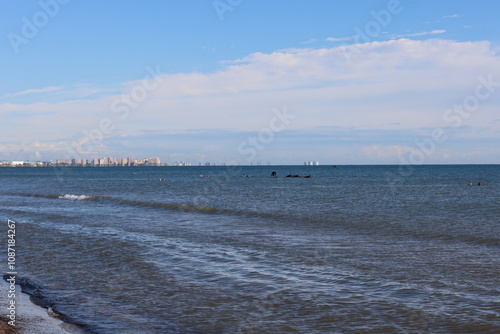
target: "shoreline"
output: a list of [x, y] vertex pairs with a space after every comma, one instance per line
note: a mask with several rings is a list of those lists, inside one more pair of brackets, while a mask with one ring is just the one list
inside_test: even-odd
[[[22, 292], [20, 286], [16, 283], [16, 294], [15, 298], [16, 306], [16, 326], [14, 327], [8, 324], [8, 320], [6, 313], [8, 302], [6, 298], [8, 294], [4, 293], [0, 298], [0, 303], [2, 306], [2, 312], [0, 315], [0, 334], [60, 334], [83, 334], [82, 330], [76, 326], [53, 317], [49, 315], [46, 309], [33, 303], [30, 298], [30, 295]], [[6, 281], [2, 279], [2, 291], [7, 292], [10, 286]]]

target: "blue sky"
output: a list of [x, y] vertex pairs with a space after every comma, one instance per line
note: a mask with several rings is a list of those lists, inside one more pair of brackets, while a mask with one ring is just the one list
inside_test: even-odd
[[500, 163], [500, 114], [500, 77], [498, 1], [318, 1], [278, 0], [119, 1], [69, 0], [12, 1], [0, 0], [0, 75], [0, 160], [44, 160], [78, 158], [159, 156], [165, 162], [178, 160], [247, 163], [261, 161], [276, 164], [299, 164], [307, 160], [339, 164]]

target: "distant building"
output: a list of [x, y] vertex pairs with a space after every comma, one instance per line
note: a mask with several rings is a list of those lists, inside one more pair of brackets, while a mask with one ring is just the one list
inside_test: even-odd
[[319, 164], [319, 162], [317, 161], [308, 161], [304, 162], [304, 165], [309, 166], [318, 166]]
[[147, 165], [154, 166], [160, 166], [161, 163], [160, 158], [154, 157], [155, 158], [151, 158], [147, 159]]
[[[176, 166], [191, 166], [192, 164], [188, 162], [183, 161], [177, 162], [179, 161], [176, 161], [171, 165]], [[168, 165], [167, 163], [166, 165]], [[201, 163], [200, 164], [201, 166]]]
[[[32, 167], [47, 167], [51, 166], [66, 167], [73, 167], [77, 166], [88, 167], [138, 166], [192, 166], [191, 162], [181, 161], [176, 161], [172, 164], [166, 163], [162, 163], [160, 157], [155, 157], [140, 159], [122, 158], [116, 159], [112, 157], [102, 157], [104, 158], [82, 159], [72, 158], [67, 160], [33, 161], [0, 161], [0, 166], [7, 167], [17, 166]], [[210, 162], [202, 163], [200, 161], [199, 165], [212, 166], [216, 166], [219, 164]], [[223, 167], [227, 165], [222, 162]]]

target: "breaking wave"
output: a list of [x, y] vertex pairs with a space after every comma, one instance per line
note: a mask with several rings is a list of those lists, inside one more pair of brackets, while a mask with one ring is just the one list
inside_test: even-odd
[[59, 199], [64, 199], [69, 200], [80, 201], [85, 200], [92, 199], [92, 196], [80, 195], [65, 194], [65, 195], [58, 196]]

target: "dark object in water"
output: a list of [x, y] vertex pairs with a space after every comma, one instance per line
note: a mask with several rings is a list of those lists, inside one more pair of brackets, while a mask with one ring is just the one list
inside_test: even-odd
[[271, 174], [271, 177], [276, 178], [277, 176], [277, 174], [274, 170]]
[[299, 174], [290, 174], [285, 177], [289, 178], [299, 178], [302, 176]]

